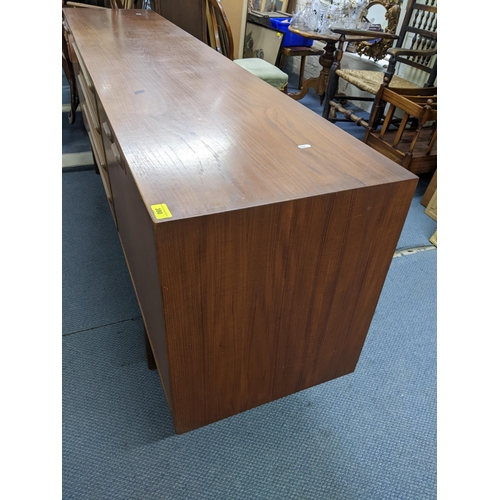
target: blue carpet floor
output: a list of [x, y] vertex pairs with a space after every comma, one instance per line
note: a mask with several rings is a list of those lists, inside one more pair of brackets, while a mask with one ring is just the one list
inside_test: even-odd
[[[143, 324], [100, 178], [91, 170], [72, 170], [62, 173], [63, 217], [63, 338], [62, 343], [63, 409], [63, 500], [139, 499], [144, 500], [242, 499], [315, 500], [436, 499], [436, 249], [394, 257], [359, 363], [354, 373], [180, 436], [174, 435], [171, 417], [157, 373], [148, 369], [143, 341]], [[420, 182], [397, 248], [430, 247], [429, 239], [436, 227], [419, 202], [427, 183]]]

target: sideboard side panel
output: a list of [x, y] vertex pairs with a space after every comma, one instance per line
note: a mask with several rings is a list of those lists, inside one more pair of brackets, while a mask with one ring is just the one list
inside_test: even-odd
[[174, 423], [177, 432], [182, 433], [327, 381], [354, 370], [372, 319], [380, 294], [415, 188], [415, 181], [409, 181], [359, 189], [185, 220], [163, 222], [158, 238], [159, 267], [164, 295], [167, 343], [171, 368], [171, 389], [175, 408]]

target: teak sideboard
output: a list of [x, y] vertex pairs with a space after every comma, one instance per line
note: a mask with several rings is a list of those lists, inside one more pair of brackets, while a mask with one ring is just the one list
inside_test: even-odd
[[177, 433], [189, 431], [354, 371], [359, 357], [411, 202], [418, 178], [223, 56], [152, 11], [84, 9], [63, 9], [63, 24], [76, 75], [81, 110], [141, 310], [147, 334]]

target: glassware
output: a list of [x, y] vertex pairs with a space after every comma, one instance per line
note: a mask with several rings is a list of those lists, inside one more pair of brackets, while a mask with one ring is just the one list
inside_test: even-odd
[[365, 23], [363, 16], [369, 3], [369, 0], [358, 0], [357, 4], [354, 10], [353, 17], [355, 21], [357, 30], [358, 29], [368, 29], [362, 27]]
[[305, 9], [304, 10], [304, 22], [306, 31], [315, 31], [317, 26], [316, 14], [313, 8], [311, 0], [307, 0]]

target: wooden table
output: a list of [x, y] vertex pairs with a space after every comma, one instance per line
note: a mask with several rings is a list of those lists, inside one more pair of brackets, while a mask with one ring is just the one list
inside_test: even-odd
[[68, 39], [71, 43], [82, 112], [144, 320], [145, 327], [177, 433], [185, 432], [354, 371], [417, 183], [418, 178], [248, 72], [152, 11], [64, 9]]
[[[320, 97], [322, 103], [325, 94], [330, 70], [335, 60], [334, 53], [336, 49], [336, 45], [342, 35], [335, 33], [329, 34], [322, 34], [300, 30], [289, 26], [289, 31], [309, 39], [317, 40], [325, 43], [324, 50], [324, 54], [319, 57], [319, 62], [323, 68], [317, 77], [310, 78], [305, 81], [300, 91], [296, 93], [288, 93], [289, 96], [296, 100], [302, 99], [307, 93], [309, 88], [313, 88]], [[373, 39], [373, 35], [369, 36], [361, 34], [359, 35], [353, 35], [346, 37], [344, 41], [351, 42], [367, 41]]]

